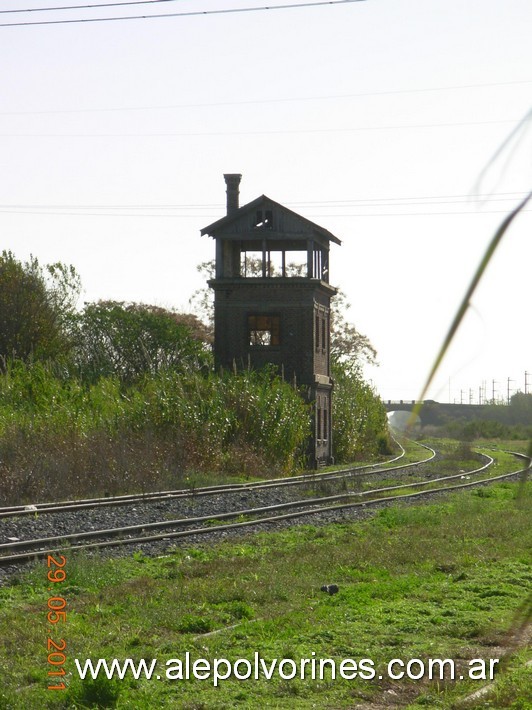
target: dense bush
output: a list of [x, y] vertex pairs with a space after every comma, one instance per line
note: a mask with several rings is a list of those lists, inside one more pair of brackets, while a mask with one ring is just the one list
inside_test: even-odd
[[70, 328], [73, 345], [71, 357], [77, 371], [83, 379], [94, 382], [103, 376], [115, 376], [124, 382], [133, 382], [148, 372], [152, 374], [165, 369], [181, 371], [191, 368], [208, 367], [211, 363], [211, 352], [207, 346], [208, 336], [205, 326], [194, 316], [152, 305], [111, 301], [101, 301], [96, 303], [87, 303], [82, 311], [72, 316], [70, 320]]
[[334, 387], [333, 400], [333, 438], [335, 459], [340, 463], [353, 461], [362, 457], [377, 454], [386, 454], [391, 450], [389, 440], [387, 415], [384, 406], [369, 384], [364, 381], [355, 368], [349, 368], [336, 362], [333, 366]]
[[[12, 361], [0, 377], [0, 496], [12, 500], [122, 492], [177, 485], [202, 472], [223, 472], [254, 476], [292, 471], [303, 464], [310, 428], [310, 410], [299, 393], [269, 370], [218, 374], [192, 369], [181, 371], [167, 367], [139, 378], [132, 384], [110, 375], [89, 383], [50, 363]], [[388, 451], [387, 418], [382, 404], [367, 384], [341, 367], [335, 366], [334, 420], [333, 441], [337, 461], [344, 462]]]
[[102, 377], [92, 385], [72, 376], [64, 376], [49, 364], [38, 363], [26, 364], [19, 361], [10, 364], [0, 379], [0, 496], [7, 500], [31, 499], [120, 492], [179, 484], [202, 471], [226, 471], [250, 475], [292, 471], [301, 461], [310, 428], [308, 407], [293, 388], [269, 371], [219, 375], [192, 370], [181, 372], [169, 369], [146, 375], [133, 385], [126, 385], [114, 376]]
[[486, 420], [476, 419], [471, 421], [461, 420], [449, 422], [444, 427], [445, 433], [453, 438], [464, 441], [470, 441], [481, 438], [490, 439], [497, 438], [517, 440], [532, 439], [532, 426], [527, 426], [523, 424], [504, 424], [499, 421], [487, 419]]
[[[282, 381], [273, 370], [213, 374], [209, 331], [196, 316], [145, 304], [106, 301], [87, 304], [77, 312], [74, 305], [81, 285], [74, 269], [60, 264], [41, 267], [35, 258], [22, 264], [8, 251], [0, 255], [0, 496], [10, 500], [36, 499], [121, 492], [180, 484], [187, 476], [220, 471], [248, 475], [290, 472], [304, 463], [311, 431], [311, 408], [292, 386]], [[334, 397], [333, 438], [336, 460], [344, 462], [375, 453], [384, 453], [388, 447], [386, 414], [379, 400], [358, 374], [360, 360], [373, 360], [375, 353], [369, 342], [336, 311], [333, 320]]]

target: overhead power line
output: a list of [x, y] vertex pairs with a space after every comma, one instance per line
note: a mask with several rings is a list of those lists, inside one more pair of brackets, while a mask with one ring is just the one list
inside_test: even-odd
[[[414, 196], [367, 198], [346, 198], [341, 200], [287, 201], [287, 205], [293, 207], [333, 207], [337, 208], [350, 207], [395, 207], [420, 205], [425, 206], [447, 204], [462, 204], [467, 205], [478, 202], [484, 203], [517, 200], [529, 193], [525, 191], [515, 191], [513, 192], [475, 193]], [[152, 210], [156, 209], [165, 210], [224, 210], [225, 204], [220, 203], [174, 203], [166, 204], [158, 203], [132, 204], [128, 203], [122, 204], [50, 204], [46, 205], [37, 203], [23, 204], [0, 204], [0, 209], [39, 209], [114, 210]]]
[[[323, 201], [290, 201], [286, 204], [294, 208], [300, 207], [332, 209], [347, 209], [352, 208], [359, 211], [352, 213], [327, 212], [308, 216], [313, 218], [322, 217], [328, 218], [430, 216], [456, 215], [474, 214], [479, 215], [507, 213], [508, 209], [471, 209], [435, 211], [386, 212], [386, 208], [409, 208], [417, 206], [432, 208], [450, 204], [472, 207], [479, 203], [484, 204], [502, 201], [514, 201], [521, 198], [527, 192], [502, 192], [498, 193], [487, 193], [426, 196], [370, 198]], [[204, 219], [214, 211], [220, 212], [225, 206], [221, 203], [189, 204], [52, 204], [48, 205], [36, 204], [0, 204], [0, 213], [27, 215], [103, 217], [175, 218]], [[372, 208], [382, 211], [378, 212], [360, 211]], [[195, 214], [183, 213], [190, 210], [195, 210]]]
[[82, 109], [58, 109], [35, 111], [0, 111], [1, 116], [18, 115], [76, 114], [81, 113], [106, 112], [137, 111], [164, 110], [190, 108], [206, 108], [228, 106], [235, 106], [278, 103], [294, 103], [306, 101], [340, 100], [344, 99], [401, 94], [410, 94], [457, 90], [468, 90], [474, 88], [487, 88], [501, 86], [528, 84], [532, 83], [532, 79], [515, 81], [429, 87], [424, 87], [416, 89], [401, 89], [343, 94], [322, 95], [295, 97], [276, 97], [235, 101], [203, 102], [192, 103], [113, 107], [101, 107]]
[[[492, 120], [464, 122], [451, 122], [427, 124], [395, 124], [372, 126], [296, 129], [284, 129], [240, 131], [213, 131], [191, 132], [146, 133], [1, 133], [0, 137], [9, 138], [160, 138], [230, 136], [245, 136], [286, 134], [293, 135], [328, 133], [342, 133], [404, 129], [446, 128], [506, 124], [516, 124], [516, 119]], [[532, 120], [532, 116], [527, 120]]]
[[[38, 215], [43, 216], [71, 216], [94, 217], [117, 217], [146, 218], [159, 218], [182, 219], [186, 218], [197, 219], [205, 219], [206, 213], [185, 215], [149, 213], [92, 212], [68, 212], [7, 210], [0, 208], [0, 214]], [[472, 210], [466, 211], [415, 212], [379, 213], [357, 213], [343, 214], [331, 213], [309, 214], [308, 217], [313, 219], [318, 218], [364, 218], [395, 217], [408, 217], [421, 216], [426, 217], [458, 215], [476, 215], [481, 216], [489, 214], [508, 214], [508, 210], [484, 210], [482, 211]], [[532, 212], [532, 209], [522, 209], [523, 213]]]
[[0, 14], [30, 13], [39, 12], [58, 11], [75, 10], [90, 9], [108, 7], [112, 8], [121, 6], [144, 5], [149, 5], [172, 2], [178, 2], [181, 0], [129, 0], [124, 2], [113, 2], [94, 4], [82, 5], [36, 8], [14, 9], [0, 10]]
[[254, 7], [236, 8], [227, 8], [216, 10], [191, 11], [176, 13], [162, 13], [151, 15], [121, 16], [115, 17], [81, 18], [54, 20], [49, 20], [9, 23], [1, 23], [0, 27], [30, 26], [41, 25], [48, 25], [103, 22], [132, 20], [159, 19], [166, 18], [200, 16], [228, 14], [274, 10], [279, 10], [348, 4], [366, 1], [364, 0], [324, 0], [317, 2], [308, 2]]
[[[469, 214], [482, 216], [488, 214], [508, 214], [508, 210], [463, 210], [459, 211], [419, 212], [402, 212], [390, 213], [386, 212], [378, 213], [362, 213], [340, 214], [313, 214], [308, 216], [314, 218], [323, 217], [346, 218], [359, 217], [363, 218], [370, 217], [385, 217], [424, 216], [426, 217], [452, 215], [467, 215]], [[520, 212], [532, 212], [532, 209], [524, 209]]]
[[[424, 201], [419, 204], [430, 204], [425, 201], [443, 200], [478, 201], [506, 201], [520, 198], [529, 193], [526, 191], [515, 191], [513, 192], [473, 193], [459, 194], [431, 195], [408, 197], [409, 196], [395, 197], [365, 198], [356, 199], [305, 201], [288, 202], [288, 204], [301, 206], [306, 205], [319, 205], [334, 204], [339, 206], [352, 205], [359, 205], [362, 203], [392, 203], [395, 207], [399, 203], [413, 204], [411, 201]], [[434, 204], [441, 204], [441, 202], [434, 202]]]

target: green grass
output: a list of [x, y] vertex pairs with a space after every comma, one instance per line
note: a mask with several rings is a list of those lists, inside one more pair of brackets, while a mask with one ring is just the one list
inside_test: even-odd
[[[359, 703], [394, 699], [395, 707], [446, 708], [483, 685], [480, 681], [449, 682], [333, 679], [224, 681], [215, 689], [210, 681], [135, 680], [82, 682], [74, 675], [74, 658], [159, 659], [163, 673], [166, 660], [183, 657], [188, 650], [193, 658], [253, 659], [255, 650], [266, 660], [301, 657], [372, 659], [380, 673], [391, 658], [452, 658], [499, 657], [500, 647], [509, 645], [509, 630], [530, 589], [530, 487], [516, 499], [518, 484], [503, 483], [488, 489], [473, 490], [435, 504], [383, 509], [370, 519], [321, 527], [303, 526], [280, 532], [244, 537], [230, 543], [177, 550], [156, 560], [139, 553], [118, 562], [67, 554], [67, 579], [50, 590], [45, 563], [38, 563], [32, 571], [0, 589], [2, 639], [0, 709], [110, 707], [134, 709], [155, 708], [350, 708]], [[53, 594], [67, 599], [67, 621], [52, 628], [51, 637], [67, 641], [67, 691], [48, 691], [46, 640], [51, 630], [46, 619], [48, 597]], [[499, 704], [478, 706], [525, 708], [526, 679], [523, 670], [526, 654], [511, 658], [488, 701]], [[341, 592], [331, 597], [319, 591], [321, 584], [338, 583]]]
[[530, 442], [526, 439], [518, 440], [510, 440], [498, 439], [488, 440], [478, 439], [470, 444], [474, 447], [484, 448], [486, 446], [489, 454], [489, 449], [493, 450], [512, 451], [525, 454], [527, 453]]

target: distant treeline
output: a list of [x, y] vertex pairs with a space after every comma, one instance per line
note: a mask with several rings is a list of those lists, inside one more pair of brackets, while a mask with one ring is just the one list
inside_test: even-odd
[[532, 394], [526, 394], [519, 392], [512, 396], [508, 405], [502, 404], [474, 405], [458, 405], [444, 404], [430, 401], [424, 402], [422, 411], [423, 431], [438, 436], [442, 435], [465, 441], [469, 441], [478, 438], [532, 439]]
[[499, 421], [492, 419], [474, 419], [467, 421], [466, 420], [449, 422], [445, 427], [446, 433], [453, 438], [464, 441], [470, 441], [480, 438], [491, 439], [495, 438], [519, 440], [532, 440], [532, 424], [528, 425], [522, 424], [504, 424]]

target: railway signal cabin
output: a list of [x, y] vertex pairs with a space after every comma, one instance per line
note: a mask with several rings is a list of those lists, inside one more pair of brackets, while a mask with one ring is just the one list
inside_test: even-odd
[[330, 302], [337, 290], [329, 284], [329, 250], [331, 241], [340, 245], [340, 240], [328, 231], [264, 195], [243, 206], [239, 206], [240, 174], [226, 174], [227, 196], [227, 215], [201, 230], [201, 234], [213, 237], [216, 243], [215, 278], [208, 282], [215, 295], [215, 328], [214, 347], [215, 363], [218, 368], [259, 368], [270, 363], [275, 365], [286, 380], [294, 381], [304, 389], [307, 402], [314, 402], [314, 435], [309, 445], [309, 457], [315, 466], [332, 461], [331, 402], [333, 385], [330, 370]]

